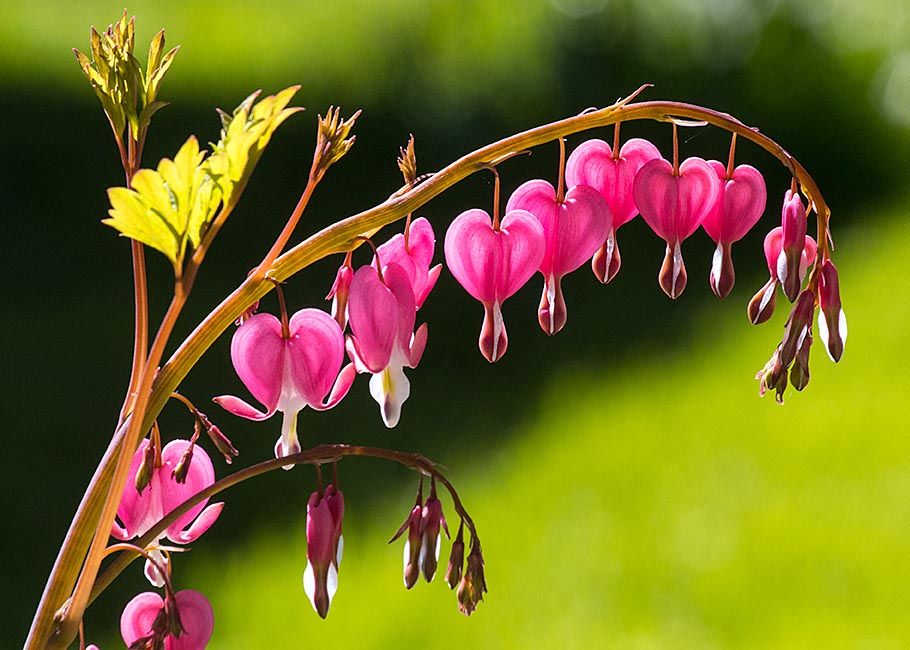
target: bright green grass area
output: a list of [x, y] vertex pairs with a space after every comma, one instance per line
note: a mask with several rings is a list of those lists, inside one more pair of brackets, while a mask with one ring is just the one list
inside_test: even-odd
[[401, 581], [401, 544], [386, 544], [413, 502], [412, 486], [379, 486], [402, 495], [374, 512], [348, 502], [340, 587], [326, 622], [313, 613], [300, 585], [305, 559], [302, 495], [299, 511], [289, 507], [288, 520], [217, 556], [202, 542], [180, 584], [199, 588], [211, 597], [217, 614], [213, 648], [389, 647], [556, 648], [897, 648], [910, 646], [910, 434], [906, 413], [910, 340], [910, 301], [904, 280], [910, 252], [906, 207], [898, 219], [866, 219], [862, 231], [841, 234], [838, 260], [851, 333], [842, 363], [832, 364], [818, 343], [813, 351], [811, 384], [803, 394], [789, 393], [785, 407], [757, 397], [751, 374], [764, 363], [782, 329], [783, 314], [758, 329], [745, 324], [741, 311], [713, 305], [693, 334], [691, 344], [669, 356], [642, 352], [638, 364], [539, 377], [550, 385], [503, 452], [443, 459], [482, 533], [490, 592], [469, 620], [457, 613], [455, 598], [441, 580], [406, 592]]

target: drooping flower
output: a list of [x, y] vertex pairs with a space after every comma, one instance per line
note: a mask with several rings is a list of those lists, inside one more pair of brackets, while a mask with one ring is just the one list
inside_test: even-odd
[[343, 553], [342, 521], [344, 512], [344, 495], [333, 485], [329, 485], [321, 496], [318, 491], [311, 493], [307, 507], [307, 565], [303, 575], [304, 589], [316, 612], [324, 619], [338, 587], [338, 571]]
[[349, 297], [350, 287], [353, 276], [353, 269], [351, 265], [352, 253], [348, 252], [342, 264], [339, 268], [336, 274], [336, 278], [326, 298], [332, 300], [332, 305], [331, 314], [343, 331], [346, 328], [347, 320], [347, 305]]
[[609, 282], [620, 269], [621, 259], [616, 234], [619, 227], [632, 219], [639, 213], [633, 194], [633, 184], [636, 174], [647, 161], [661, 157], [658, 149], [647, 140], [634, 138], [629, 140], [617, 151], [613, 151], [608, 143], [597, 139], [588, 140], [577, 147], [569, 157], [566, 166], [566, 181], [568, 185], [587, 185], [597, 189], [606, 200], [610, 208], [612, 219], [607, 238], [593, 258], [592, 265], [595, 274], [601, 282]]
[[[783, 227], [775, 227], [765, 236], [763, 247], [770, 276], [766, 283], [752, 298], [748, 307], [748, 313], [750, 320], [753, 324], [759, 324], [765, 322], [772, 316], [776, 301], [776, 289], [783, 283], [779, 274], [781, 266], [780, 260], [786, 258], [782, 247]], [[794, 274], [801, 286], [808, 270], [815, 262], [817, 251], [816, 241], [810, 235], [804, 235], [803, 246], [798, 266]]]
[[667, 242], [665, 258], [659, 276], [660, 286], [670, 298], [676, 299], [685, 289], [687, 277], [680, 247], [681, 242], [695, 232], [713, 206], [718, 189], [718, 181], [715, 173], [706, 161], [695, 157], [686, 159], [676, 170], [667, 160], [660, 158], [649, 160], [641, 168], [635, 178], [633, 189], [636, 205], [645, 220], [655, 233]]
[[707, 161], [716, 174], [719, 181], [718, 192], [714, 205], [705, 217], [702, 223], [703, 228], [717, 245], [714, 255], [709, 279], [711, 288], [717, 297], [723, 299], [729, 294], [733, 287], [735, 278], [731, 252], [732, 243], [743, 238], [759, 220], [765, 208], [767, 194], [764, 180], [760, 172], [750, 165], [738, 165], [729, 174], [726, 167], [717, 160]]
[[331, 409], [347, 394], [355, 375], [352, 364], [340, 369], [344, 358], [344, 339], [340, 326], [331, 316], [317, 309], [309, 308], [297, 312], [291, 317], [285, 332], [281, 321], [271, 314], [260, 313], [251, 317], [238, 327], [232, 340], [231, 355], [234, 367], [244, 385], [266, 408], [265, 413], [237, 397], [228, 395], [217, 397], [213, 400], [235, 415], [256, 421], [268, 419], [278, 410], [283, 414], [282, 433], [275, 447], [276, 457], [284, 457], [301, 451], [296, 426], [298, 412], [308, 406], [319, 411]]
[[502, 303], [528, 281], [540, 266], [545, 253], [545, 244], [543, 227], [534, 215], [522, 209], [508, 211], [500, 224], [495, 224], [487, 212], [480, 209], [471, 209], [458, 216], [452, 223], [447, 232], [444, 245], [446, 262], [452, 274], [469, 294], [483, 304], [485, 312], [479, 343], [480, 349], [489, 362], [495, 362], [505, 354], [508, 340], [501, 310]]
[[351, 333], [347, 340], [347, 350], [358, 373], [372, 373], [370, 384], [371, 395], [380, 406], [383, 421], [388, 428], [395, 427], [399, 419], [402, 405], [409, 396], [410, 384], [403, 367], [416, 368], [425, 348], [428, 328], [423, 323], [415, 333], [416, 305], [411, 281], [405, 270], [396, 263], [384, 264], [382, 275], [373, 266], [363, 266], [356, 271], [352, 280], [348, 310]]
[[593, 256], [600, 247], [611, 230], [611, 213], [606, 200], [595, 188], [585, 185], [573, 185], [565, 193], [563, 200], [559, 200], [556, 189], [546, 180], [536, 179], [527, 182], [518, 187], [508, 200], [506, 208], [507, 213], [519, 209], [527, 210], [540, 221], [544, 232], [545, 252], [538, 269], [544, 277], [544, 286], [538, 315], [540, 324], [545, 332], [552, 335], [561, 330], [566, 321], [567, 313], [561, 285], [562, 277], [578, 268]]
[[[127, 540], [142, 536], [156, 523], [188, 498], [214, 484], [214, 470], [210, 459], [204, 449], [197, 447], [192, 451], [192, 457], [185, 469], [185, 481], [180, 483], [173, 474], [192, 444], [186, 440], [174, 440], [165, 445], [160, 455], [160, 466], [152, 467], [146, 488], [140, 493], [136, 487], [136, 476], [146, 456], [146, 451], [150, 444], [147, 439], [142, 441], [134, 454], [128, 474], [127, 481], [117, 512], [119, 523], [115, 520], [110, 535], [120, 540]], [[162, 536], [177, 544], [187, 544], [193, 542], [213, 524], [220, 514], [224, 504], [219, 502], [207, 506], [208, 498], [194, 506], [166, 529]], [[165, 582], [154, 562], [146, 560], [145, 574], [151, 583], [160, 587]], [[160, 537], [149, 545], [149, 554], [163, 566], [167, 566], [167, 556], [157, 548]]]
[[139, 593], [125, 607], [121, 617], [121, 634], [127, 648], [162, 648], [166, 650], [204, 650], [210, 640], [214, 627], [214, 615], [212, 607], [207, 598], [196, 590], [182, 590], [175, 593], [173, 599], [163, 599], [159, 594], [152, 592]]
[[397, 264], [402, 268], [410, 281], [415, 298], [415, 307], [419, 310], [438, 279], [442, 268], [440, 263], [430, 269], [435, 249], [435, 235], [428, 219], [421, 217], [411, 222], [407, 230], [407, 235], [400, 233], [395, 235], [378, 247], [374, 262], [374, 266], [380, 262], [384, 265]]
[[829, 356], [835, 362], [839, 361], [843, 353], [847, 334], [847, 322], [841, 303], [837, 270], [832, 261], [828, 259], [822, 263], [819, 281], [819, 299], [818, 332], [824, 343]]

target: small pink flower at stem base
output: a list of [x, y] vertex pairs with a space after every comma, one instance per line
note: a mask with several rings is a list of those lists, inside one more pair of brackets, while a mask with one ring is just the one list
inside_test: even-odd
[[296, 426], [298, 412], [308, 406], [319, 411], [333, 408], [347, 394], [355, 376], [353, 365], [340, 369], [344, 358], [344, 339], [340, 326], [331, 316], [317, 309], [303, 309], [294, 314], [289, 321], [289, 337], [284, 337], [280, 320], [271, 314], [261, 313], [254, 315], [237, 328], [232, 340], [231, 355], [234, 367], [245, 386], [267, 409], [264, 413], [237, 397], [228, 395], [216, 397], [214, 401], [233, 414], [255, 421], [267, 420], [279, 410], [283, 413], [282, 432], [275, 448], [276, 457], [284, 457], [301, 451]]
[[824, 343], [829, 356], [835, 362], [839, 361], [843, 353], [847, 334], [847, 322], [841, 303], [837, 270], [832, 261], [828, 259], [823, 262], [819, 282], [819, 299], [818, 332]]
[[695, 232], [713, 206], [718, 189], [718, 181], [715, 173], [707, 162], [699, 158], [688, 158], [679, 166], [678, 173], [674, 174], [673, 166], [666, 160], [660, 158], [649, 161], [642, 166], [635, 178], [633, 189], [636, 204], [642, 216], [655, 233], [667, 242], [665, 258], [659, 276], [660, 286], [671, 299], [677, 298], [685, 289], [687, 278], [680, 247], [681, 242]]
[[[128, 474], [126, 486], [117, 511], [119, 522], [115, 521], [110, 534], [120, 540], [127, 540], [144, 535], [152, 526], [186, 500], [214, 483], [214, 471], [210, 458], [202, 448], [196, 448], [191, 461], [186, 469], [186, 480], [181, 483], [175, 479], [174, 470], [192, 443], [185, 440], [174, 440], [168, 443], [161, 452], [161, 466], [153, 469], [147, 488], [140, 494], [135, 487], [135, 478], [150, 443], [146, 438], [134, 454]], [[206, 506], [209, 499], [205, 499], [179, 518], [164, 531], [163, 535], [176, 544], [187, 544], [197, 539], [218, 519], [224, 504], [220, 502]], [[164, 580], [154, 562], [146, 561], [145, 573], [152, 585], [163, 586]], [[151, 544], [150, 554], [166, 566], [168, 560], [156, 547], [160, 538]]]
[[731, 176], [727, 178], [727, 169], [721, 162], [712, 160], [707, 162], [716, 174], [719, 182], [718, 193], [712, 208], [705, 217], [702, 223], [703, 228], [717, 245], [709, 278], [711, 287], [717, 297], [723, 299], [731, 292], [735, 279], [731, 253], [732, 243], [743, 238], [759, 220], [765, 208], [767, 194], [764, 179], [758, 170], [748, 165], [741, 165], [734, 168]]
[[[121, 635], [128, 648], [151, 648], [162, 647], [166, 650], [204, 650], [210, 640], [214, 627], [214, 615], [211, 605], [205, 596], [195, 590], [182, 590], [174, 595], [174, 602], [169, 607], [161, 596], [153, 592], [145, 592], [137, 595], [125, 607], [121, 617]], [[173, 633], [178, 629], [183, 629], [179, 636]]]
[[562, 277], [578, 268], [593, 256], [604, 241], [611, 228], [611, 217], [608, 204], [600, 193], [585, 184], [569, 187], [562, 202], [558, 201], [557, 192], [549, 182], [538, 179], [529, 181], [518, 187], [508, 200], [506, 208], [507, 213], [519, 209], [527, 210], [539, 220], [544, 230], [545, 250], [543, 258], [538, 269], [544, 277], [544, 286], [538, 316], [542, 328], [549, 336], [557, 333], [565, 325], [567, 314], [561, 284]]
[[337, 590], [338, 582], [338, 572], [343, 553], [342, 521], [344, 512], [344, 495], [333, 485], [329, 485], [321, 497], [318, 492], [312, 492], [307, 507], [307, 565], [303, 575], [303, 583], [304, 589], [315, 610], [322, 618], [326, 617], [332, 600]]
[[411, 281], [402, 267], [394, 262], [384, 266], [382, 278], [374, 267], [364, 266], [356, 270], [352, 283], [348, 309], [351, 331], [346, 347], [358, 373], [371, 373], [370, 394], [379, 405], [383, 421], [391, 429], [398, 424], [402, 406], [409, 396], [410, 384], [403, 367], [417, 368], [427, 342], [427, 326], [423, 323], [415, 333], [416, 307]]
[[609, 144], [599, 139], [588, 140], [577, 147], [569, 157], [566, 166], [566, 182], [569, 186], [585, 185], [595, 188], [606, 200], [613, 218], [606, 239], [595, 253], [592, 260], [592, 268], [597, 278], [602, 282], [609, 282], [618, 273], [621, 263], [620, 253], [615, 234], [619, 227], [634, 218], [638, 213], [633, 194], [633, 185], [636, 174], [645, 163], [660, 156], [658, 149], [647, 140], [634, 138], [627, 141], [618, 152], [613, 152]]
[[525, 284], [539, 267], [545, 252], [545, 245], [543, 227], [534, 215], [524, 210], [515, 210], [507, 212], [498, 229], [494, 229], [490, 215], [482, 209], [471, 209], [458, 216], [451, 224], [446, 235], [444, 247], [447, 264], [454, 277], [470, 295], [484, 305], [484, 320], [479, 341], [480, 350], [491, 364], [501, 358], [506, 352], [508, 340], [501, 310], [503, 302]]

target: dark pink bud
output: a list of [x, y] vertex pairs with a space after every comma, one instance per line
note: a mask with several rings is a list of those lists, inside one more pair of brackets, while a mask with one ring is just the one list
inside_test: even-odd
[[723, 299], [728, 296], [734, 286], [735, 278], [735, 273], [732, 258], [730, 242], [723, 242], [718, 244], [713, 257], [712, 266], [709, 278], [709, 282], [712, 290], [719, 299]]
[[797, 391], [801, 391], [808, 385], [810, 377], [809, 368], [809, 352], [813, 340], [811, 334], [807, 333], [798, 349], [790, 374], [790, 382]]
[[327, 299], [332, 299], [332, 304], [331, 315], [338, 323], [343, 331], [347, 323], [347, 307], [351, 283], [354, 275], [353, 269], [346, 258], [345, 261], [337, 271], [335, 280], [326, 298]]
[[771, 358], [757, 374], [755, 378], [760, 381], [759, 388], [759, 395], [763, 397], [768, 390], [775, 390], [776, 394], [776, 402], [783, 404], [783, 396], [787, 386], [787, 370], [786, 366], [782, 365], [780, 359], [781, 347], [779, 344]]
[[809, 333], [815, 306], [815, 296], [813, 292], [807, 289], [800, 293], [793, 307], [785, 327], [785, 331], [781, 346], [780, 361], [785, 368], [789, 367], [794, 360], [798, 349], [802, 346], [804, 339]]
[[773, 276], [752, 298], [748, 306], [748, 314], [751, 324], [756, 325], [765, 322], [773, 316], [776, 300], [776, 291], [779, 283]]
[[672, 299], [676, 299], [685, 289], [687, 282], [687, 276], [678, 241], [672, 247], [668, 244], [666, 250], [665, 257], [659, 275], [659, 283], [664, 292]]
[[226, 463], [231, 464], [233, 458], [239, 455], [238, 451], [227, 437], [223, 433], [218, 426], [212, 423], [208, 417], [204, 413], [197, 411], [197, 414], [204, 428], [206, 433], [216, 448], [223, 456]]
[[843, 353], [847, 332], [847, 323], [840, 299], [837, 269], [829, 258], [822, 264], [819, 282], [819, 302], [820, 310], [818, 318], [819, 333], [824, 343], [830, 358], [835, 362], [839, 361]]
[[417, 581], [420, 573], [420, 563], [422, 552], [422, 545], [423, 537], [421, 533], [421, 521], [422, 513], [421, 498], [418, 494], [418, 499], [405, 521], [393, 537], [389, 543], [394, 542], [407, 530], [408, 534], [404, 549], [404, 583], [407, 589], [412, 588]]
[[464, 525], [462, 520], [455, 540], [452, 545], [448, 564], [445, 576], [445, 580], [451, 589], [455, 589], [460, 582], [463, 573], [465, 545], [463, 539], [463, 533]]
[[607, 283], [611, 281], [619, 271], [621, 264], [621, 258], [619, 248], [615, 236], [615, 230], [612, 229], [605, 242], [594, 255], [591, 263], [594, 274], [601, 283]]
[[465, 571], [456, 593], [459, 605], [459, 609], [464, 615], [469, 616], [483, 599], [483, 594], [487, 591], [484, 574], [484, 563], [480, 547], [475, 538], [472, 544], [472, 549], [467, 559]]
[[785, 196], [782, 213], [782, 238], [781, 243], [782, 253], [777, 263], [777, 271], [785, 294], [791, 302], [795, 300], [802, 285], [803, 276], [800, 272], [801, 264], [801, 257], [805, 247], [806, 229], [806, 213], [800, 195], [792, 190], [788, 190]]
[[421, 547], [420, 558], [421, 570], [427, 582], [431, 582], [437, 569], [438, 564], [441, 530], [445, 531], [448, 538], [447, 524], [443, 514], [441, 502], [435, 495], [434, 489], [422, 508], [421, 517]]

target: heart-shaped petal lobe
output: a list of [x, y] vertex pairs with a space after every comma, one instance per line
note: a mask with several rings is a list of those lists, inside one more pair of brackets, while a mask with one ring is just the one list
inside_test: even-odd
[[674, 176], [672, 164], [663, 159], [651, 160], [642, 166], [635, 179], [634, 186], [635, 201], [644, 219], [656, 234], [672, 245], [685, 239], [695, 232], [713, 206], [718, 188], [718, 181], [715, 173], [707, 162], [699, 158], [688, 158], [680, 165], [678, 174]]

